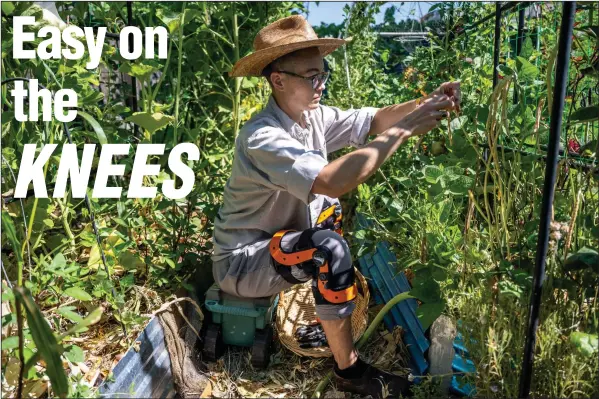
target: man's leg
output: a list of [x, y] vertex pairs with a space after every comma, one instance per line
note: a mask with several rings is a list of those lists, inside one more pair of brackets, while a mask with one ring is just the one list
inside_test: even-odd
[[340, 369], [346, 369], [356, 362], [358, 358], [358, 354], [354, 346], [351, 328], [351, 317], [337, 320], [320, 320], [330, 348], [333, 354], [336, 363]]
[[[409, 382], [405, 379], [377, 369], [362, 361], [355, 350], [351, 330], [351, 315], [355, 307], [354, 300], [343, 304], [317, 303], [316, 310], [335, 360], [335, 379], [338, 389], [366, 395], [371, 395], [375, 398], [382, 398], [385, 391], [395, 398], [409, 391]], [[296, 283], [312, 280], [312, 276], [296, 266], [289, 266], [292, 276], [283, 277], [276, 269], [269, 251], [269, 240], [248, 247], [245, 252], [226, 261], [227, 265], [214, 264], [215, 279], [225, 291], [243, 297], [253, 297], [268, 296], [290, 287], [294, 284], [290, 280], [296, 279]], [[319, 230], [312, 235], [313, 246], [325, 246], [332, 253], [332, 260], [328, 266], [333, 273], [344, 274], [353, 269], [349, 248], [345, 240], [338, 234], [329, 230]], [[292, 252], [302, 232], [290, 232], [284, 236], [281, 245], [285, 252]]]
[[[240, 253], [213, 264], [213, 272], [215, 280], [223, 291], [241, 297], [252, 298], [269, 296], [280, 292], [298, 283], [302, 283], [313, 279], [306, 272], [294, 266], [289, 270], [295, 282], [287, 281], [276, 269], [269, 250], [270, 238], [248, 246]], [[291, 251], [302, 232], [289, 232], [281, 243], [285, 250]]]
[[[385, 372], [369, 365], [359, 358], [357, 351], [354, 346], [351, 328], [351, 314], [355, 307], [354, 301], [344, 304], [327, 304], [316, 290], [314, 293], [317, 300], [316, 310], [335, 360], [336, 365], [334, 369], [335, 381], [338, 389], [366, 395], [371, 395], [375, 398], [381, 398], [386, 396], [395, 397], [409, 394], [410, 383], [405, 378]], [[315, 231], [311, 238], [314, 246], [324, 246], [331, 252], [329, 267], [331, 274], [344, 277], [349, 273], [353, 276], [353, 266], [350, 251], [346, 241], [338, 234], [329, 230]], [[343, 277], [337, 281], [344, 281]]]

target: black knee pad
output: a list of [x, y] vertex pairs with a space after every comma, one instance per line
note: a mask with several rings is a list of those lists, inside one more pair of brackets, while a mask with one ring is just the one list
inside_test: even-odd
[[355, 283], [355, 270], [352, 265], [348, 270], [340, 271], [333, 271], [331, 265], [333, 261], [332, 256], [332, 252], [325, 246], [320, 246], [316, 248], [318, 253], [314, 256], [326, 258], [326, 266], [319, 268], [317, 276], [313, 281], [312, 286], [312, 290], [316, 304], [339, 304], [346, 303], [353, 300], [357, 294], [357, 287]]
[[323, 229], [313, 228], [303, 232], [296, 245], [298, 250], [303, 250], [311, 248], [317, 249], [313, 254], [312, 261], [302, 267], [311, 269], [314, 277], [312, 288], [316, 304], [345, 303], [354, 299], [357, 293], [357, 288], [355, 282], [355, 269], [352, 265], [346, 270], [340, 271], [332, 269], [333, 260], [333, 251], [325, 245], [316, 246], [312, 239], [314, 233]]

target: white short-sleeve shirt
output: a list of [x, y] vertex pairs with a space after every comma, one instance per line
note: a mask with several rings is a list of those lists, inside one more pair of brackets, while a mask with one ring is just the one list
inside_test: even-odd
[[278, 106], [272, 96], [266, 107], [246, 123], [241, 129], [236, 140], [231, 176], [225, 185], [223, 203], [214, 221], [213, 242], [214, 246], [213, 261], [218, 261], [245, 250], [247, 246], [272, 237], [277, 231], [285, 229], [302, 230], [313, 227], [322, 208], [324, 196], [310, 193], [314, 180], [327, 162], [327, 154], [348, 146], [361, 147], [366, 143], [372, 120], [378, 109], [369, 107], [344, 111], [337, 108], [321, 105], [317, 109], [303, 112], [305, 129], [294, 121]]

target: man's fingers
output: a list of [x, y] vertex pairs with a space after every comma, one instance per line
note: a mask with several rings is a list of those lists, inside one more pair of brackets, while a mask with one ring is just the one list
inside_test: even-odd
[[461, 99], [460, 81], [454, 81], [452, 82], [447, 82], [442, 84], [440, 92], [444, 94], [454, 98], [458, 103]]
[[447, 111], [437, 111], [435, 115], [436, 115], [436, 120], [439, 121], [443, 119], [448, 117], [449, 116]]
[[450, 97], [446, 95], [442, 94], [438, 95], [435, 95], [427, 99], [423, 102], [422, 107], [429, 108], [438, 109], [439, 102], [440, 103], [450, 100]]
[[446, 85], [446, 91], [447, 89], [452, 90], [459, 90], [460, 88], [460, 81], [451, 81], [453, 82], [448, 82], [443, 85]]
[[455, 106], [455, 101], [450, 98], [444, 95], [445, 99], [443, 100], [436, 101], [430, 103], [430, 107], [434, 109], [434, 110], [453, 109]]

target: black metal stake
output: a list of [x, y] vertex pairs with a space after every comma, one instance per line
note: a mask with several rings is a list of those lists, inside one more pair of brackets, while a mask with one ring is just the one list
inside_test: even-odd
[[500, 30], [501, 24], [501, 6], [500, 2], [497, 2], [496, 5], [495, 21], [494, 42], [494, 52], [493, 75], [493, 88], [495, 88], [497, 84], [498, 78], [498, 70], [499, 60], [500, 44], [501, 34]]
[[520, 379], [519, 398], [528, 398], [530, 391], [536, 335], [538, 325], [542, 290], [545, 277], [545, 268], [548, 245], [549, 232], [552, 214], [551, 210], [554, 196], [554, 188], [556, 176], [562, 119], [567, 85], [574, 15], [577, 2], [564, 2], [562, 19], [559, 36], [559, 43], [556, 73], [550, 124], [550, 135], [545, 174], [536, 257], [536, 261], [533, 280], [533, 287], [529, 311], [527, 333]]
[[[520, 8], [518, 16], [518, 25], [516, 45], [516, 55], [519, 56], [522, 50], [523, 40], [524, 23], [525, 15], [525, 8]], [[518, 91], [514, 88], [514, 104], [518, 104]]]

